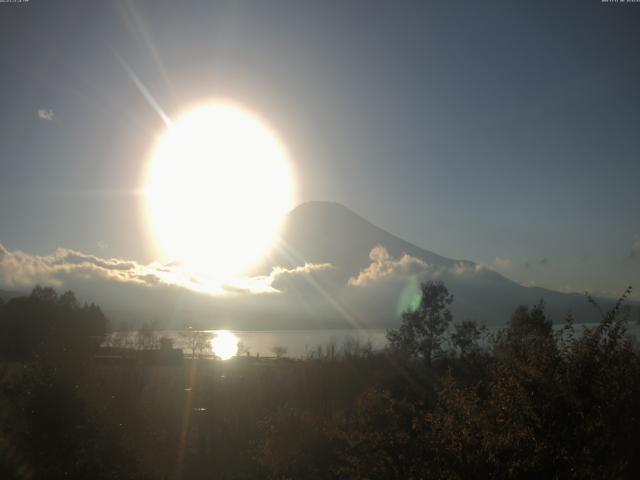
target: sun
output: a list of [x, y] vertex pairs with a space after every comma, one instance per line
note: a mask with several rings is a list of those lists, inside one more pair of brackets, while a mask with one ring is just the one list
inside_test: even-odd
[[148, 217], [155, 240], [165, 261], [179, 261], [196, 273], [222, 280], [245, 270], [257, 261], [272, 244], [284, 216], [293, 206], [293, 184], [289, 160], [284, 147], [275, 134], [255, 116], [235, 105], [223, 102], [213, 102], [189, 110], [180, 116], [166, 128], [154, 147], [147, 167], [144, 191]]

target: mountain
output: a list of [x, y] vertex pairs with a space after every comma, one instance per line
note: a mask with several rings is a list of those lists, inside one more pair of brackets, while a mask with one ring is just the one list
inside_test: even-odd
[[14, 291], [0, 290], [0, 300], [4, 301], [5, 302], [13, 298], [25, 295], [25, 294], [20, 292]]
[[339, 203], [313, 201], [302, 204], [291, 211], [285, 219], [276, 251], [265, 262], [270, 266], [276, 265], [289, 267], [294, 267], [306, 262], [311, 263], [329, 262], [352, 275], [356, 274], [369, 263], [369, 253], [376, 245], [383, 245], [394, 258], [404, 253], [426, 260], [430, 263], [443, 266], [452, 266], [457, 262], [416, 246], [376, 226]]
[[[474, 319], [489, 325], [505, 324], [518, 305], [533, 305], [543, 300], [553, 320], [561, 321], [570, 310], [578, 322], [599, 321], [598, 313], [580, 294], [567, 294], [539, 288], [528, 288], [472, 261], [447, 258], [408, 242], [376, 226], [339, 203], [311, 202], [300, 205], [288, 214], [272, 252], [247, 277], [235, 279], [213, 294], [204, 289], [189, 288], [178, 282], [165, 282], [160, 274], [173, 273], [180, 281], [182, 273], [169, 266], [146, 266], [120, 259], [102, 259], [91, 255], [62, 250], [48, 256], [35, 256], [20, 252], [11, 252], [0, 245], [0, 269], [4, 269], [4, 278], [31, 278], [33, 284], [55, 284], [59, 291], [73, 290], [82, 301], [100, 304], [116, 329], [124, 322], [132, 326], [148, 321], [160, 328], [181, 328], [189, 324], [211, 329], [222, 328], [253, 330], [351, 328], [382, 328], [397, 327], [402, 312], [416, 304], [420, 297], [420, 283], [429, 280], [442, 280], [454, 296], [452, 308], [455, 321]], [[0, 298], [6, 300], [20, 293], [0, 291]], [[611, 300], [598, 299], [604, 310], [612, 305]], [[194, 276], [194, 285], [203, 287]]]
[[[578, 322], [598, 321], [599, 315], [582, 294], [569, 294], [536, 287], [525, 287], [492, 270], [467, 260], [450, 259], [410, 243], [374, 225], [344, 206], [334, 202], [308, 202], [291, 211], [285, 219], [277, 245], [257, 269], [259, 273], [268, 273], [272, 267], [296, 268], [306, 263], [317, 264], [329, 263], [334, 267], [330, 275], [324, 271], [316, 273], [312, 283], [321, 287], [321, 293], [343, 309], [354, 312], [371, 327], [396, 323], [403, 297], [409, 289], [416, 295], [417, 283], [427, 279], [438, 279], [443, 281], [454, 295], [453, 312], [457, 320], [472, 318], [488, 324], [504, 324], [519, 304], [532, 305], [544, 300], [547, 311], [555, 321], [561, 321], [570, 310]], [[388, 275], [380, 282], [361, 287], [347, 286], [349, 281], [372, 264], [371, 251], [380, 245], [389, 253], [389, 262], [373, 265], [380, 270], [391, 269], [406, 254], [414, 269], [396, 277]], [[301, 295], [301, 303], [309, 303], [314, 289], [306, 289]], [[612, 300], [598, 299], [603, 309], [612, 306]]]

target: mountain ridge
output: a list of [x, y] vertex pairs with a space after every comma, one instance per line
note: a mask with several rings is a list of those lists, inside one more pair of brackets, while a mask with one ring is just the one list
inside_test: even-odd
[[[392, 257], [397, 257], [405, 253], [435, 265], [450, 267], [459, 264], [474, 266], [479, 264], [469, 260], [448, 258], [407, 241], [374, 224], [344, 205], [333, 201], [314, 201], [303, 202], [291, 210], [285, 218], [282, 229], [285, 233], [280, 235], [275, 248], [279, 253], [269, 255], [269, 262], [274, 263], [280, 260], [279, 266], [293, 267], [305, 263], [314, 263], [331, 262], [330, 254], [325, 256], [327, 243], [343, 245], [348, 251], [358, 248], [360, 261], [349, 262], [349, 274], [355, 274], [368, 263], [370, 250], [378, 245], [384, 246]], [[346, 228], [359, 230], [350, 238], [357, 237], [358, 246], [348, 238], [340, 237], [340, 232]], [[313, 241], [308, 237], [310, 233], [322, 238], [322, 246], [308, 247]], [[323, 234], [328, 230], [335, 230], [327, 236]], [[496, 272], [505, 282], [510, 280]], [[306, 230], [307, 238], [305, 238], [302, 230]]]
[[[334, 295], [347, 304], [351, 302], [349, 295], [338, 288], [345, 289], [347, 281], [366, 269], [373, 261], [370, 257], [371, 250], [378, 246], [384, 247], [392, 261], [406, 254], [422, 261], [436, 272], [436, 278], [443, 281], [454, 295], [453, 310], [457, 319], [473, 318], [489, 324], [505, 323], [518, 305], [531, 305], [543, 300], [551, 317], [557, 321], [565, 317], [568, 312], [572, 312], [580, 322], [598, 321], [598, 312], [579, 293], [564, 293], [545, 288], [524, 286], [493, 270], [469, 260], [452, 259], [415, 245], [379, 227], [340, 203], [321, 201], [309, 201], [301, 204], [291, 210], [284, 220], [280, 236], [273, 251], [265, 259], [258, 270], [267, 274], [273, 267], [295, 268], [305, 264], [330, 264], [335, 268], [334, 276], [342, 286], [335, 285]], [[390, 291], [383, 291], [382, 286], [370, 301], [393, 302], [400, 293], [396, 290], [399, 284], [389, 284]], [[364, 296], [356, 292], [365, 315], [375, 315], [376, 308], [363, 308]], [[413, 280], [423, 281], [434, 277], [426, 270], [413, 276]], [[608, 308], [614, 303], [609, 299], [598, 299], [604, 308]], [[320, 284], [327, 285], [326, 274], [317, 273]], [[455, 274], [458, 270], [466, 274]]]

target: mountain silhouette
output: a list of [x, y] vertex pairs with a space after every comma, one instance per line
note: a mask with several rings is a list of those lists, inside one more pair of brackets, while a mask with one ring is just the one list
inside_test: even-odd
[[17, 291], [0, 290], [0, 300], [5, 301], [5, 302], [10, 300], [10, 299], [24, 295], [25, 294]]
[[[96, 302], [102, 307], [115, 328], [125, 324], [131, 326], [147, 322], [161, 328], [182, 328], [186, 325], [199, 325], [207, 329], [224, 328], [252, 330], [351, 328], [393, 328], [399, 325], [401, 313], [419, 301], [420, 283], [429, 280], [442, 280], [454, 296], [452, 311], [455, 321], [471, 319], [490, 325], [500, 325], [507, 322], [518, 305], [533, 305], [543, 300], [552, 319], [559, 323], [570, 310], [578, 322], [591, 322], [600, 320], [599, 312], [588, 303], [584, 295], [562, 293], [540, 288], [523, 286], [490, 269], [470, 261], [448, 258], [404, 240], [378, 227], [344, 206], [334, 202], [309, 202], [296, 207], [286, 217], [272, 251], [245, 279], [270, 288], [267, 292], [255, 293], [235, 284], [224, 285], [225, 293], [215, 295], [174, 284], [158, 282], [150, 284], [115, 281], [113, 275], [86, 277], [66, 276], [64, 288], [74, 290], [83, 301]], [[597, 299], [604, 311], [614, 303], [610, 300]], [[0, 290], [0, 299], [6, 300], [18, 294]]]
[[352, 275], [356, 274], [369, 263], [369, 252], [378, 245], [384, 246], [391, 255], [395, 257], [405, 253], [439, 266], [452, 266], [457, 262], [412, 244], [378, 227], [339, 203], [331, 202], [311, 201], [300, 205], [291, 211], [285, 219], [275, 253], [268, 257], [265, 263], [270, 266], [275, 265], [291, 268], [305, 263], [320, 263], [327, 262]]
[[[414, 283], [432, 278], [442, 280], [454, 295], [453, 313], [457, 320], [475, 319], [488, 324], [504, 324], [519, 304], [532, 305], [543, 301], [547, 311], [555, 321], [561, 321], [570, 311], [578, 322], [599, 321], [599, 312], [588, 303], [583, 294], [563, 293], [537, 287], [525, 287], [492, 270], [467, 260], [450, 259], [406, 241], [378, 227], [339, 203], [314, 201], [302, 204], [291, 211], [284, 221], [279, 239], [274, 249], [257, 268], [258, 273], [267, 273], [274, 267], [294, 268], [306, 264], [330, 263], [334, 268], [330, 276], [323, 272], [317, 273], [313, 283], [321, 286], [323, 296], [331, 295], [333, 300], [357, 312], [372, 326], [391, 325], [397, 322], [399, 298], [410, 282]], [[420, 260], [429, 266], [428, 270], [411, 275], [394, 283], [369, 286], [370, 296], [354, 287], [347, 287], [347, 282], [371, 264], [370, 253], [377, 246], [382, 246], [393, 260], [406, 255]], [[614, 304], [608, 299], [597, 299], [604, 310]], [[314, 293], [312, 288], [304, 289], [305, 301]]]

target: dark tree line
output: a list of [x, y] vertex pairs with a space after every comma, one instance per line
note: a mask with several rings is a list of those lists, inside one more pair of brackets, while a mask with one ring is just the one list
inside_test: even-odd
[[87, 479], [134, 478], [138, 476], [137, 463], [116, 423], [104, 413], [103, 405], [107, 398], [91, 399], [88, 393], [93, 371], [93, 356], [103, 339], [108, 321], [97, 305], [81, 305], [71, 290], [59, 295], [52, 289], [37, 286], [27, 297], [14, 298], [0, 306], [0, 352], [2, 360], [0, 364], [0, 478], [14, 479]]
[[[144, 365], [103, 365], [91, 361], [106, 320], [97, 307], [80, 306], [71, 294], [59, 296], [49, 289], [36, 289], [32, 295], [0, 306], [3, 333], [32, 335], [19, 349], [3, 340], [16, 359], [0, 364], [0, 478], [84, 478], [371, 479], [601, 479], [640, 478], [640, 356], [635, 339], [628, 333], [629, 317], [623, 303], [630, 289], [610, 312], [603, 312], [601, 323], [581, 331], [570, 315], [555, 329], [542, 304], [517, 307], [505, 328], [491, 334], [473, 321], [454, 322], [449, 308], [454, 300], [443, 283], [424, 283], [419, 307], [404, 314], [398, 329], [389, 332], [389, 349], [379, 352], [351, 342], [321, 350], [304, 360], [239, 358], [228, 362], [207, 361], [196, 355], [179, 367]], [[11, 322], [25, 318], [52, 334], [20, 330]]]
[[77, 353], [87, 353], [96, 349], [102, 341], [107, 327], [107, 320], [99, 307], [93, 304], [83, 306], [78, 302], [74, 293], [70, 291], [58, 295], [54, 289], [36, 286], [29, 296], [13, 298], [0, 306], [0, 355], [4, 358], [19, 360], [32, 359], [37, 356], [47, 356]]

